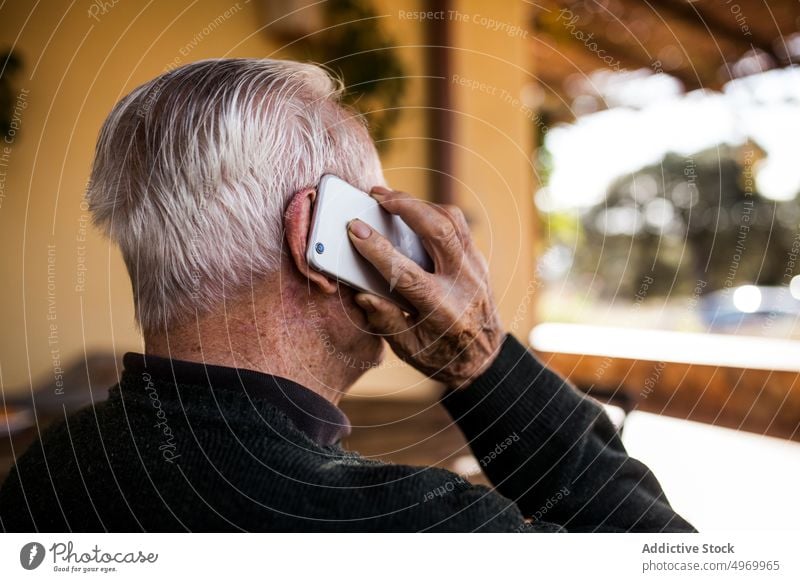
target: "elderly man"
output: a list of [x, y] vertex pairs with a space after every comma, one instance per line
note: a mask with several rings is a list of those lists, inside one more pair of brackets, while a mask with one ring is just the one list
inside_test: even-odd
[[[378, 155], [362, 122], [337, 101], [340, 90], [320, 67], [287, 61], [232, 59], [198, 62], [173, 70], [134, 90], [115, 107], [102, 128], [87, 196], [95, 222], [120, 248], [131, 278], [136, 317], [144, 336], [145, 354], [127, 353], [119, 384], [111, 388], [108, 400], [79, 412], [52, 428], [19, 459], [0, 492], [1, 526], [10, 531], [586, 531], [691, 531], [692, 527], [672, 510], [652, 473], [627, 454], [603, 410], [537, 361], [515, 338], [503, 332], [488, 285], [487, 268], [458, 209], [424, 203], [385, 187]], [[446, 470], [379, 463], [340, 448], [350, 424], [336, 404], [362, 373], [382, 361], [384, 339], [404, 361], [447, 386], [441, 402], [464, 433], [495, 489], [477, 486]], [[309, 268], [304, 257], [316, 184], [329, 172], [366, 191], [420, 234], [436, 268], [430, 274], [404, 258], [379, 234], [357, 220], [348, 226], [352, 245], [417, 309], [414, 317], [376, 296], [359, 293]]]

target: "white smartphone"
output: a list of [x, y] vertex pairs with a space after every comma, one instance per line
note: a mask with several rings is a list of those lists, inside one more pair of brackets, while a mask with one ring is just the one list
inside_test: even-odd
[[359, 254], [348, 237], [347, 226], [350, 221], [357, 218], [364, 222], [389, 240], [403, 254], [429, 272], [433, 272], [433, 263], [423, 246], [422, 241], [402, 219], [382, 209], [372, 197], [336, 176], [328, 174], [322, 177], [317, 190], [308, 242], [306, 259], [311, 267], [356, 289], [386, 298], [411, 314], [415, 311], [407, 301], [393, 289], [393, 282], [385, 280], [375, 268]]

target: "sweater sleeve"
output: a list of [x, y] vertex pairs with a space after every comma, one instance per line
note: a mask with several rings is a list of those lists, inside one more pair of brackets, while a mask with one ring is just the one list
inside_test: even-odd
[[570, 531], [613, 531], [678, 532], [694, 531], [693, 527], [672, 509], [656, 478], [644, 464], [628, 456], [614, 426], [600, 406], [543, 365], [514, 336], [508, 335], [491, 367], [465, 389], [444, 393], [442, 403], [464, 433], [483, 470], [501, 494], [515, 501], [526, 518], [560, 525]]

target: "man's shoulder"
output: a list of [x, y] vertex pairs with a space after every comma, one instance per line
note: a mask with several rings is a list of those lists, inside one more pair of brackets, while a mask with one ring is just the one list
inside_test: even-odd
[[325, 491], [317, 491], [314, 496], [339, 500], [334, 506], [346, 508], [349, 517], [361, 515], [364, 529], [407, 531], [514, 531], [523, 526], [523, 519], [516, 504], [487, 487], [471, 483], [466, 477], [441, 468], [379, 463], [351, 454], [339, 459], [318, 465], [319, 474], [324, 475], [323, 482], [335, 488]]
[[[35, 517], [37, 529], [56, 529], [123, 529], [215, 531], [228, 528], [261, 531], [512, 531], [524, 524], [516, 504], [485, 487], [474, 485], [465, 477], [440, 468], [383, 463], [334, 446], [323, 447], [284, 426], [264, 424], [262, 431], [199, 427], [192, 431], [175, 420], [174, 433], [165, 434], [150, 412], [112, 402], [85, 409], [50, 427], [20, 459], [0, 494], [0, 514], [4, 521], [12, 517], [17, 529], [31, 529], [27, 524]], [[137, 418], [146, 412], [148, 420]]]
[[108, 403], [100, 402], [95, 405], [81, 409], [60, 420], [56, 420], [41, 431], [41, 435], [16, 458], [15, 463], [0, 488], [0, 517], [7, 531], [29, 531], [33, 529], [44, 531], [58, 531], [65, 512], [61, 502], [62, 497], [71, 499], [70, 503], [80, 503], [90, 492], [81, 480], [85, 471], [89, 479], [94, 479], [96, 465], [87, 466], [86, 459], [95, 459], [102, 446], [100, 432], [106, 424]]

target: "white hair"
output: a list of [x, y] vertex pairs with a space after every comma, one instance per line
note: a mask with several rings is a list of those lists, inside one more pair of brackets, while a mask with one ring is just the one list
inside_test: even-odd
[[307, 187], [315, 187], [324, 173], [332, 173], [364, 190], [384, 182], [378, 155], [362, 120], [339, 102], [342, 86], [317, 65], [269, 59], [216, 59], [196, 62], [174, 69], [135, 89], [112, 109], [99, 135], [87, 197], [94, 223], [119, 245], [132, 282], [136, 319], [144, 333], [163, 331], [197, 313], [215, 310], [228, 297], [279, 269], [283, 245], [283, 214], [293, 193]]

